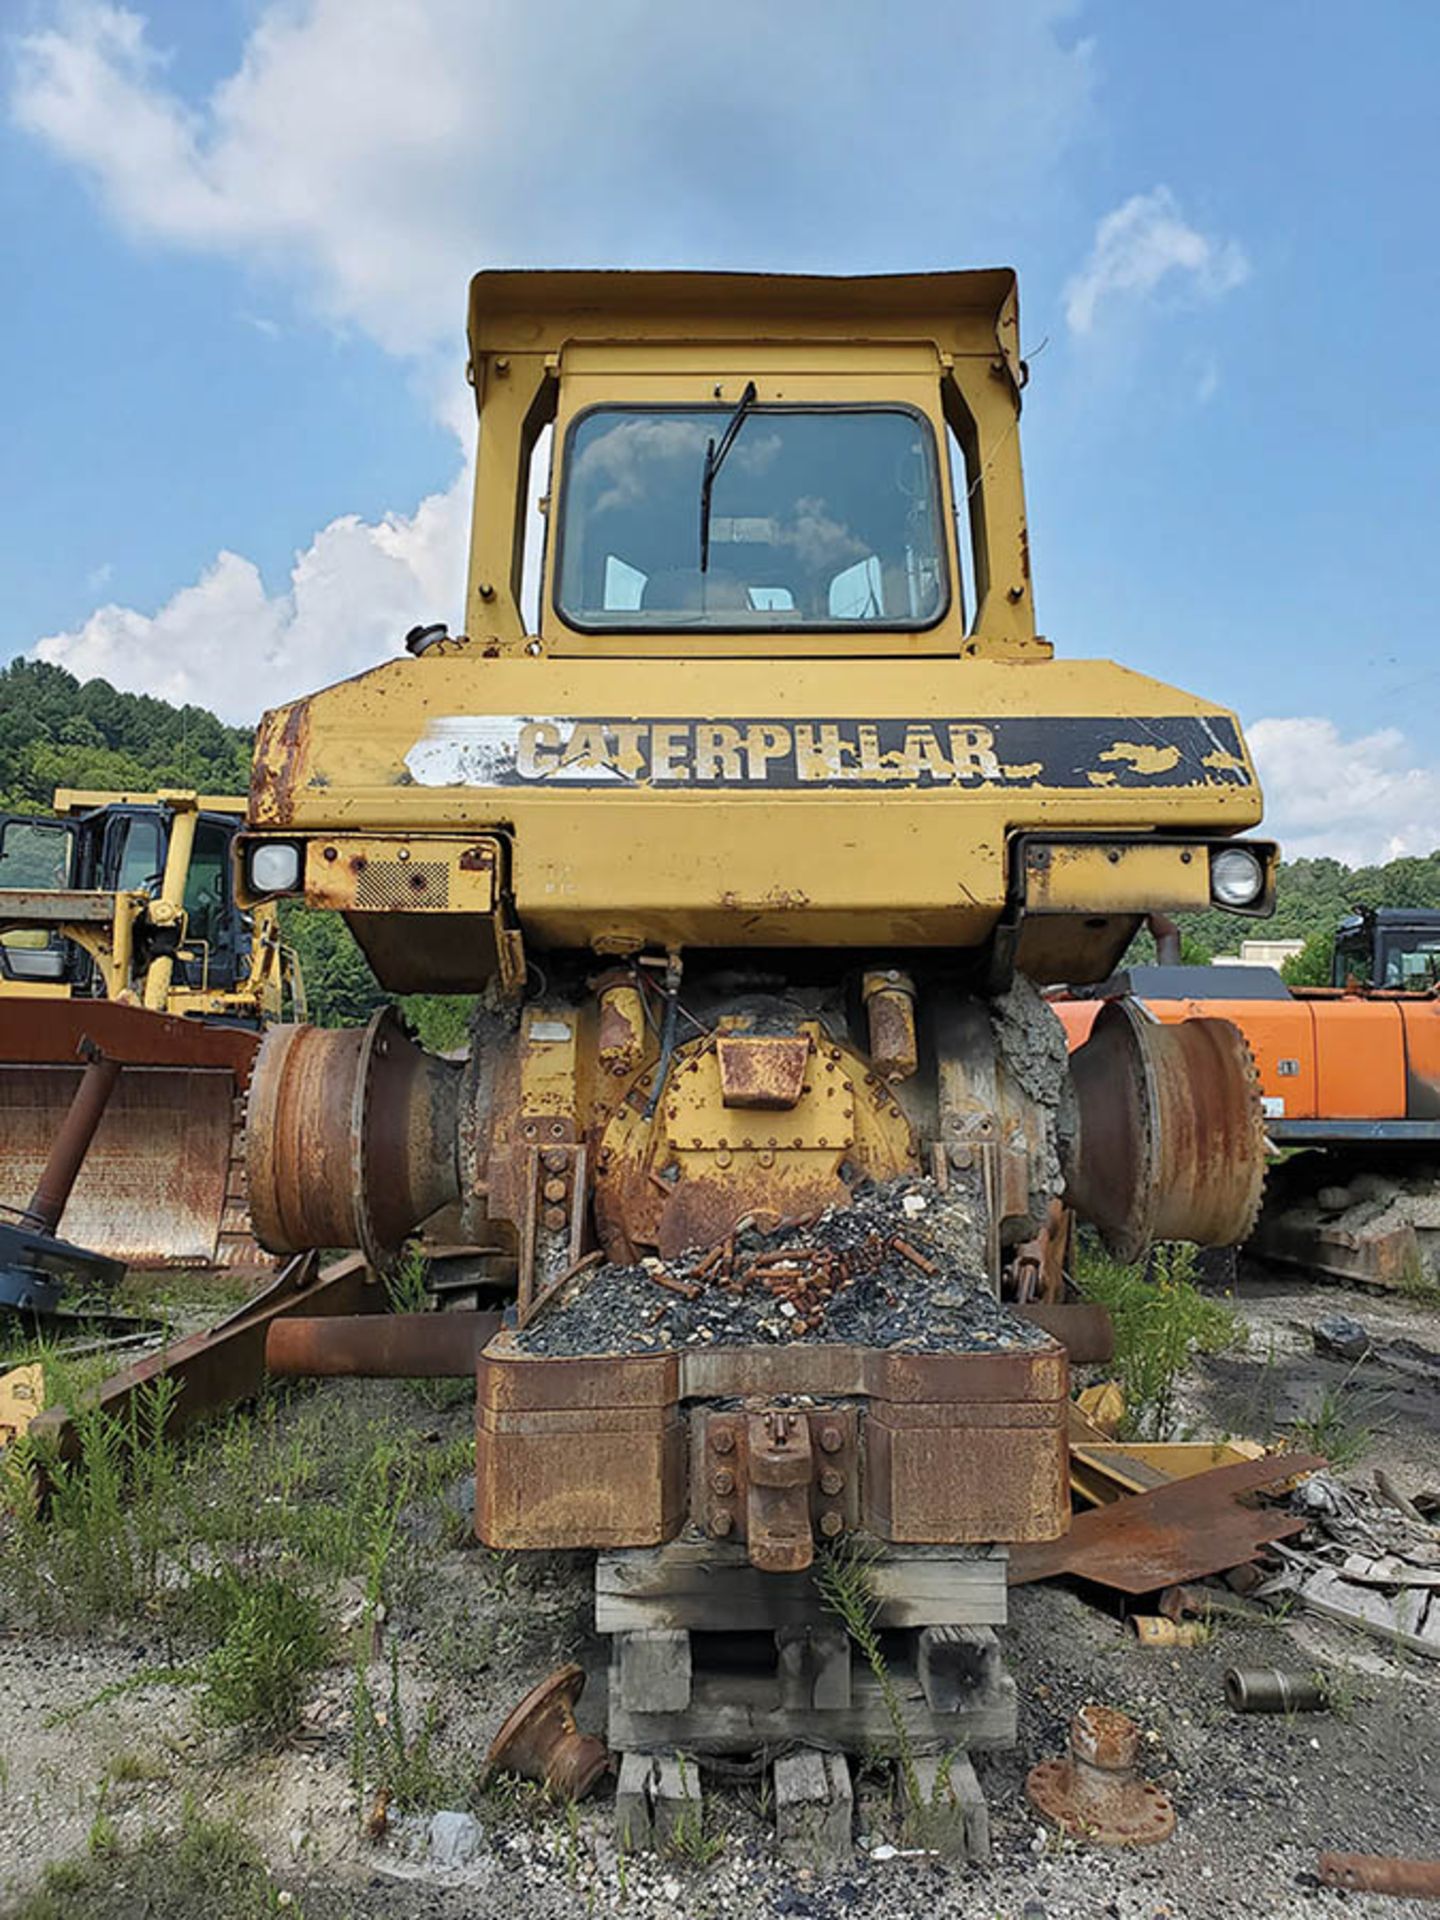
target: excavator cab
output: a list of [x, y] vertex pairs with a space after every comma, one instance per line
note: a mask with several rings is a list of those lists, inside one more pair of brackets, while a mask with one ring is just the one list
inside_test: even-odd
[[1365, 908], [1348, 915], [1337, 927], [1332, 962], [1332, 984], [1338, 988], [1354, 987], [1394, 991], [1428, 992], [1440, 984], [1440, 912], [1415, 908]]

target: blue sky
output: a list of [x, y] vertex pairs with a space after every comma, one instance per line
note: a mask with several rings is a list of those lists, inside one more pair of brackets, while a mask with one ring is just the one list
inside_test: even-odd
[[380, 657], [417, 618], [456, 616], [461, 598], [467, 396], [460, 379], [465, 277], [480, 264], [749, 265], [844, 271], [1014, 262], [1033, 371], [1024, 427], [1038, 605], [1043, 629], [1066, 654], [1105, 654], [1226, 701], [1252, 726], [1276, 825], [1294, 849], [1359, 857], [1440, 844], [1440, 656], [1435, 645], [1440, 394], [1427, 347], [1440, 273], [1435, 205], [1440, 9], [1411, 0], [1362, 11], [1321, 0], [1179, 8], [1132, 0], [735, 0], [722, 17], [653, 0], [408, 0], [136, 0], [8, 0], [0, 184], [6, 287], [0, 312], [9, 457], [0, 473], [0, 659], [36, 648], [82, 673], [214, 704], [233, 718]]

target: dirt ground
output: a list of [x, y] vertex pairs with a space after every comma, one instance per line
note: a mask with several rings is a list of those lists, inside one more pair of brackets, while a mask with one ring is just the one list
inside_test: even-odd
[[[614, 1845], [608, 1788], [570, 1817], [525, 1788], [476, 1789], [484, 1751], [504, 1712], [559, 1658], [581, 1658], [594, 1670], [581, 1720], [603, 1726], [603, 1658], [588, 1624], [590, 1563], [584, 1555], [509, 1559], [464, 1541], [468, 1485], [459, 1471], [403, 1512], [410, 1559], [363, 1674], [381, 1723], [426, 1752], [427, 1772], [378, 1842], [362, 1832], [370, 1798], [354, 1788], [355, 1661], [332, 1665], [309, 1682], [298, 1736], [259, 1748], [205, 1722], [185, 1678], [154, 1678], [174, 1657], [146, 1617], [100, 1632], [60, 1632], [42, 1604], [0, 1637], [0, 1912], [104, 1920], [192, 1913], [222, 1920], [283, 1911], [305, 1920], [421, 1920], [421, 1916], [786, 1915], [828, 1920], [905, 1915], [1204, 1920], [1233, 1915], [1419, 1915], [1420, 1903], [1326, 1891], [1314, 1879], [1321, 1848], [1433, 1856], [1440, 1848], [1440, 1664], [1391, 1655], [1378, 1644], [1299, 1613], [1222, 1623], [1209, 1645], [1180, 1652], [1142, 1652], [1106, 1596], [1059, 1583], [1016, 1590], [1003, 1643], [1021, 1698], [1017, 1749], [976, 1760], [991, 1808], [995, 1861], [986, 1871], [873, 1849], [894, 1836], [888, 1783], [879, 1769], [861, 1768], [855, 1862], [829, 1878], [786, 1867], [772, 1854], [757, 1781], [706, 1781], [705, 1861], [621, 1856]], [[1345, 1311], [1375, 1334], [1440, 1346], [1440, 1308], [1247, 1273], [1235, 1300], [1249, 1332], [1244, 1349], [1198, 1363], [1184, 1386], [1183, 1422], [1195, 1435], [1258, 1434], [1318, 1416], [1356, 1457], [1342, 1477], [1361, 1485], [1381, 1465], [1409, 1492], [1440, 1487], [1440, 1393], [1405, 1376], [1315, 1359], [1310, 1327], [1321, 1314]], [[1147, 1773], [1175, 1799], [1176, 1837], [1158, 1848], [1118, 1854], [1058, 1843], [1027, 1806], [1022, 1782], [1033, 1762], [1061, 1751], [1070, 1714], [1088, 1699], [1120, 1706], [1144, 1728]], [[266, 1441], [354, 1449], [361, 1436], [420, 1421], [439, 1458], [462, 1458], [469, 1404], [437, 1406], [403, 1383], [333, 1382], [288, 1395]], [[1335, 1678], [1339, 1710], [1295, 1716], [1234, 1716], [1223, 1703], [1222, 1674], [1232, 1663], [1326, 1670]], [[465, 1867], [436, 1867], [425, 1845], [432, 1811], [467, 1806], [479, 1825], [479, 1848]], [[253, 1864], [232, 1884], [185, 1840], [201, 1822], [221, 1823], [253, 1848]], [[335, 1581], [334, 1616], [354, 1634], [356, 1581]], [[72, 1882], [35, 1904], [47, 1865], [76, 1862]]]

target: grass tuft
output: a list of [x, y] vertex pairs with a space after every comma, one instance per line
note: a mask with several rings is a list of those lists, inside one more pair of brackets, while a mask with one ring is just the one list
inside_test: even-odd
[[1110, 1258], [1092, 1244], [1083, 1243], [1077, 1261], [1076, 1284], [1083, 1297], [1108, 1307], [1115, 1325], [1115, 1368], [1127, 1403], [1122, 1438], [1160, 1440], [1175, 1437], [1177, 1384], [1197, 1353], [1222, 1353], [1244, 1343], [1244, 1324], [1225, 1302], [1202, 1292], [1193, 1280], [1198, 1251], [1188, 1244], [1170, 1243], [1155, 1247], [1146, 1265], [1126, 1265]]

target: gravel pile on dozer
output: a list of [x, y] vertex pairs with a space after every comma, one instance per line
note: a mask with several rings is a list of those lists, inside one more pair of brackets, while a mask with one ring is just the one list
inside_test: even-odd
[[983, 1235], [961, 1196], [942, 1193], [932, 1180], [916, 1176], [858, 1189], [851, 1204], [767, 1231], [745, 1226], [721, 1243], [668, 1260], [648, 1259], [635, 1266], [597, 1265], [575, 1275], [516, 1337], [526, 1352], [555, 1356], [644, 1353], [697, 1345], [778, 1345], [823, 1342], [915, 1351], [989, 1351], [1043, 1346], [1047, 1335], [1001, 1308], [984, 1277]]

